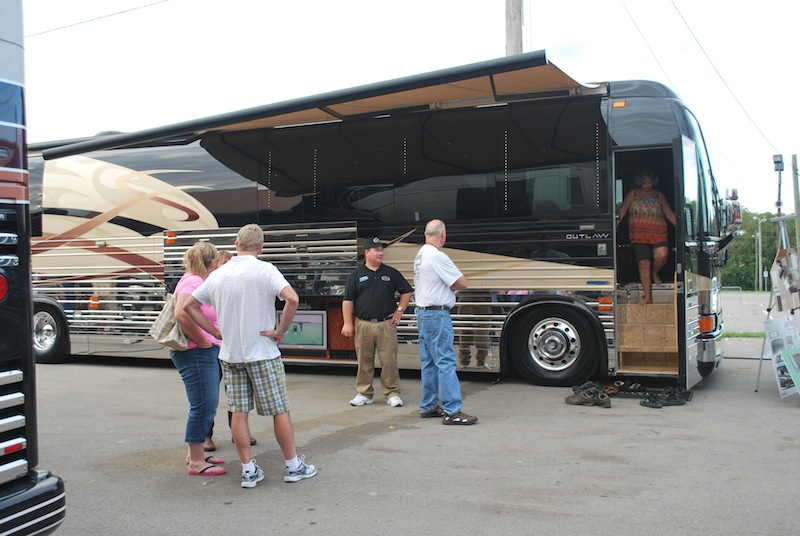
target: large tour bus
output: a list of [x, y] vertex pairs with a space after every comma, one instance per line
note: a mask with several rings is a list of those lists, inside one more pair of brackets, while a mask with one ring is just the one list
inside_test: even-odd
[[[687, 388], [712, 372], [722, 357], [719, 341], [723, 331], [719, 270], [734, 227], [727, 202], [718, 195], [698, 121], [670, 88], [642, 80], [581, 85], [549, 62], [541, 51], [323, 94], [130, 134], [120, 133], [40, 145], [41, 158], [31, 162], [36, 351], [40, 362], [59, 362], [73, 354], [156, 357], [168, 356], [146, 334], [165, 296], [180, 275], [182, 252], [199, 239], [232, 251], [237, 227], [254, 221], [265, 229], [264, 258], [279, 267], [301, 296], [301, 316], [283, 347], [284, 358], [290, 363], [356, 365], [352, 341], [341, 336], [341, 302], [346, 276], [358, 266], [364, 239], [378, 235], [386, 244], [384, 261], [411, 278], [413, 261], [429, 219], [444, 219], [449, 234], [445, 250], [470, 281], [451, 312], [458, 346], [471, 341], [488, 347], [485, 368], [461, 367], [460, 372], [503, 375], [514, 370], [536, 385], [575, 385], [595, 376], [661, 376]], [[641, 305], [642, 292], [625, 225], [615, 226], [618, 210], [638, 171], [648, 168], [660, 178], [659, 186], [677, 215], [677, 225], [669, 230], [669, 259], [653, 292], [653, 304]], [[419, 369], [418, 342], [413, 301], [399, 328], [401, 368]]]
[[32, 300], [29, 225], [30, 221], [25, 122], [22, 5], [21, 0], [0, 0], [0, 126], [0, 535], [43, 535], [53, 533], [64, 520], [66, 509], [64, 484], [62, 479], [39, 467], [34, 354], [31, 339]]

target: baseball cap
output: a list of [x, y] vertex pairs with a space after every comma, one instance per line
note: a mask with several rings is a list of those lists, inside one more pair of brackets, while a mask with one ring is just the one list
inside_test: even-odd
[[364, 250], [366, 251], [368, 249], [380, 247], [386, 247], [386, 244], [381, 242], [381, 240], [377, 237], [372, 237], [366, 241], [364, 245]]

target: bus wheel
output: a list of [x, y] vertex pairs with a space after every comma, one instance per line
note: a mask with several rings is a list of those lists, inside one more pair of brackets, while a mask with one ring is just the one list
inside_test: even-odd
[[576, 385], [589, 379], [597, 369], [599, 354], [591, 325], [582, 315], [566, 307], [549, 307], [534, 309], [514, 325], [511, 343], [511, 357], [518, 371], [526, 380], [539, 385], [567, 386]]
[[53, 306], [45, 304], [36, 304], [33, 320], [33, 344], [36, 363], [53, 364], [62, 362], [67, 358], [64, 351], [65, 343], [64, 339], [67, 335], [67, 329], [62, 317]]

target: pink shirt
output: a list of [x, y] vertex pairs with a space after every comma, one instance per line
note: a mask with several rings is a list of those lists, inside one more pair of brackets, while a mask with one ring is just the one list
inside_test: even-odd
[[[186, 272], [181, 278], [176, 286], [175, 295], [186, 294], [191, 295], [193, 291], [203, 283], [203, 279], [198, 275]], [[217, 320], [217, 316], [215, 310], [210, 306], [201, 304], [200, 310], [204, 315], [215, 327], [219, 328]], [[221, 346], [221, 341], [212, 336], [201, 328], [206, 340], [217, 346]], [[189, 339], [188, 349], [196, 348], [198, 345]]]

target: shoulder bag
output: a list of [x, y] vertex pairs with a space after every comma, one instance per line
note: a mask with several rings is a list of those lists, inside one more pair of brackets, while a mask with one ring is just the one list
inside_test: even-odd
[[188, 342], [187, 338], [178, 325], [174, 317], [175, 301], [175, 296], [169, 292], [166, 296], [164, 305], [160, 313], [149, 330], [150, 336], [157, 342], [162, 345], [177, 351], [184, 351], [188, 349]]

